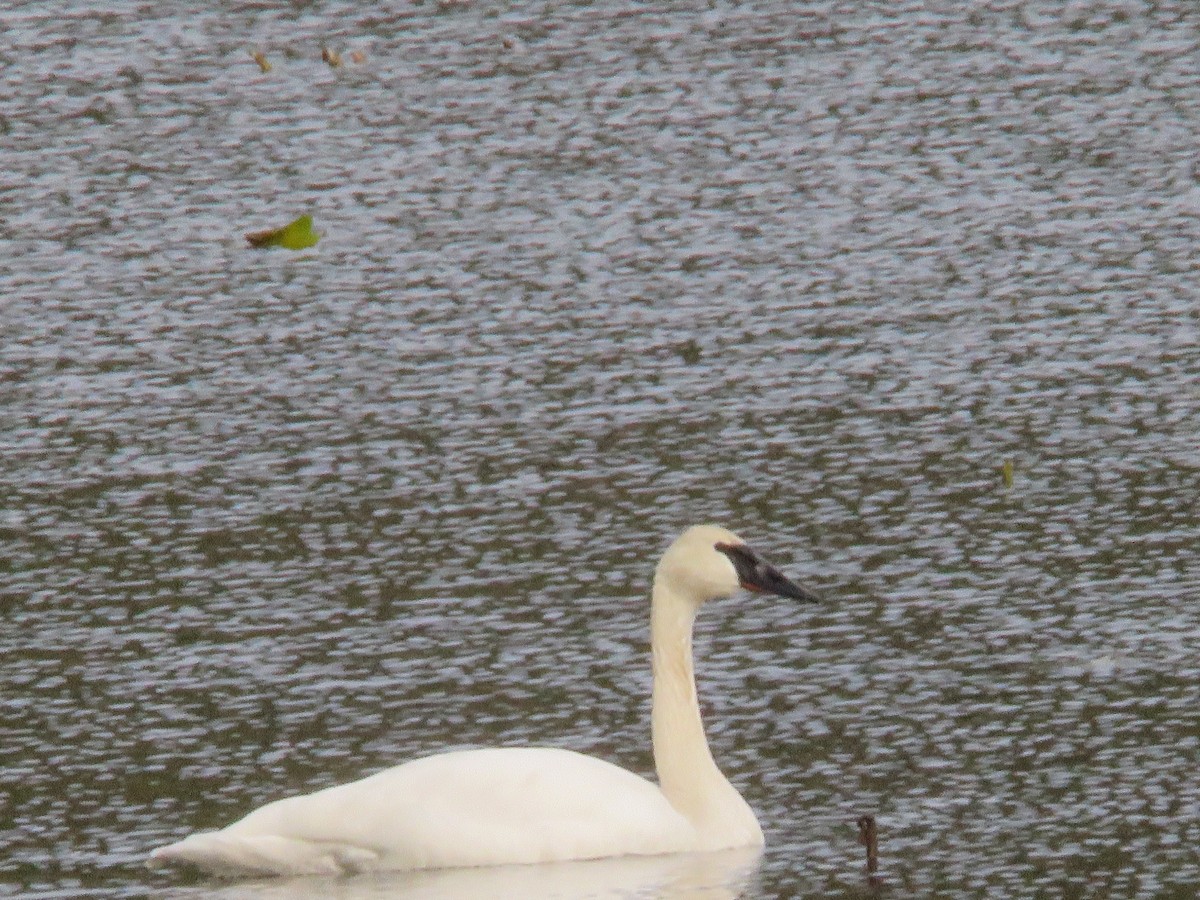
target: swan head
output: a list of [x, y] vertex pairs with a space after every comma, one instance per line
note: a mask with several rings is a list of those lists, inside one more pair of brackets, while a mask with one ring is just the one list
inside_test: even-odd
[[687, 529], [666, 551], [656, 571], [656, 580], [670, 585], [672, 590], [690, 599], [697, 607], [710, 600], [728, 597], [742, 589], [794, 599], [817, 602], [818, 598], [815, 594], [791, 581], [733, 532], [715, 525], [699, 525]]

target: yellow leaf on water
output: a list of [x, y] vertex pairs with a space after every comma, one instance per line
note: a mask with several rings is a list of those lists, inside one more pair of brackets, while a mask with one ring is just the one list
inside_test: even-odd
[[247, 241], [255, 248], [280, 247], [295, 250], [303, 249], [317, 244], [321, 236], [312, 228], [312, 215], [305, 214], [281, 228], [249, 233], [245, 235]]
[[342, 61], [340, 53], [326, 46], [322, 46], [322, 58], [331, 68], [336, 68], [342, 66]]
[[1006, 459], [1001, 467], [1003, 483], [1006, 488], [1011, 488], [1013, 484], [1014, 466], [1012, 459]]
[[266, 57], [264, 53], [260, 51], [253, 51], [251, 55], [259, 66], [262, 73], [267, 73], [271, 71], [272, 65]]

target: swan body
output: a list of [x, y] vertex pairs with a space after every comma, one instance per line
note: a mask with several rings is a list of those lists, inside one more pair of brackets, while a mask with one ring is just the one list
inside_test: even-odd
[[670, 853], [694, 848], [697, 837], [691, 825], [652, 783], [615, 765], [571, 751], [545, 748], [475, 749], [441, 754], [403, 764], [352, 783], [269, 803], [223, 831], [198, 834], [156, 852], [156, 858], [176, 858], [215, 871], [279, 872], [289, 874], [336, 874], [348, 871], [436, 868], [542, 862], [644, 853]]
[[763, 835], [753, 811], [715, 765], [704, 735], [694, 683], [691, 636], [695, 613], [706, 600], [729, 595], [741, 587], [809, 601], [816, 597], [786, 579], [732, 533], [715, 526], [695, 526], [675, 541], [656, 569], [651, 608], [653, 679], [652, 735], [659, 785], [608, 762], [563, 749], [515, 748], [456, 751], [415, 760], [344, 785], [269, 803], [222, 830], [197, 834], [151, 852], [150, 865], [190, 864], [212, 873], [303, 875], [539, 863], [630, 855], [651, 855], [762, 846]]

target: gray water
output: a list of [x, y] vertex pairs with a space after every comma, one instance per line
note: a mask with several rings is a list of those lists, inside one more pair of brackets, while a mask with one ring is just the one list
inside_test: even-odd
[[[8, 3], [0, 29], [0, 892], [28, 896], [163, 896], [208, 888], [142, 869], [145, 851], [289, 793], [310, 791], [452, 746], [551, 744], [592, 753], [650, 776], [646, 592], [657, 555], [687, 523], [728, 524], [827, 599], [818, 609], [744, 596], [705, 610], [697, 639], [702, 696], [713, 753], [759, 814], [769, 845], [744, 897], [867, 893], [854, 819], [877, 816], [885, 896], [1192, 897], [1200, 880], [1200, 437], [1200, 225], [1200, 14], [1185, 2], [686, 4], [223, 4], [207, 11], [170, 0], [154, 4]], [[311, 211], [324, 239], [308, 251], [252, 251], [241, 236]], [[320, 61], [322, 42], [344, 54], [339, 70]], [[264, 75], [249, 56], [259, 47], [275, 67]]]

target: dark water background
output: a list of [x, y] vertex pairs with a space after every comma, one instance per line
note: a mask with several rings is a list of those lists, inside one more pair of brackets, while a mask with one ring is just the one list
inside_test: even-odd
[[[818, 610], [747, 597], [707, 610], [696, 641], [713, 753], [761, 816], [769, 848], [746, 896], [855, 895], [863, 888], [854, 818], [874, 812], [891, 896], [1192, 898], [1200, 878], [1200, 288], [1200, 14], [1191, 3], [1089, 2], [703, 4], [194, 4], [8, 3], [0, 20], [0, 895], [164, 897], [181, 883], [140, 867], [146, 850], [286, 793], [312, 790], [450, 746], [548, 744], [585, 750], [650, 775], [646, 595], [655, 557], [682, 526], [707, 519], [733, 527], [829, 598]], [[324, 240], [308, 252], [250, 251], [241, 235], [312, 211]], [[336, 71], [319, 60], [322, 41], [348, 58]], [[263, 75], [248, 54], [257, 47], [275, 64]]]

